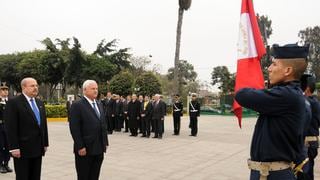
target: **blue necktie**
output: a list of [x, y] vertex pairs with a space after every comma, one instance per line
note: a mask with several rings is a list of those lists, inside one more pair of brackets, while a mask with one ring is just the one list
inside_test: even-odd
[[32, 109], [36, 117], [37, 122], [40, 127], [40, 122], [41, 122], [40, 118], [40, 114], [37, 107], [36, 106], [35, 102], [33, 98], [30, 99], [31, 103]]
[[91, 103], [93, 104], [93, 108], [95, 112], [98, 117], [99, 118], [100, 118], [100, 114], [98, 110], [97, 111], [96, 103], [95, 102]]

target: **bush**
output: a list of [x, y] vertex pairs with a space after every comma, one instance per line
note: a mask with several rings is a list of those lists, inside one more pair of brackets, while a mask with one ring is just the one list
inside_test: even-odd
[[67, 113], [66, 106], [64, 105], [45, 105], [46, 108], [47, 118], [54, 118], [63, 117], [67, 117]]

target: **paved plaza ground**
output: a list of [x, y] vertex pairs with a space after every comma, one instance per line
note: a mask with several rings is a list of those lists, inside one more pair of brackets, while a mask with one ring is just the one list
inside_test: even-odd
[[[256, 118], [247, 118], [243, 120], [243, 129], [239, 129], [235, 117], [217, 116], [202, 116], [199, 120], [199, 130], [198, 137], [189, 137], [190, 131], [188, 128], [188, 118], [183, 116], [182, 127], [180, 136], [172, 136], [172, 117], [166, 117], [165, 122], [165, 135], [162, 140], [150, 138], [129, 137], [127, 133], [119, 132], [109, 136], [110, 146], [106, 155], [102, 166], [100, 179], [103, 180], [205, 180], [246, 180], [249, 176], [249, 171], [247, 167], [246, 161], [249, 156], [249, 151], [251, 138]], [[42, 180], [76, 180], [76, 175], [74, 164], [74, 157], [72, 151], [73, 143], [69, 132], [69, 128], [67, 122], [49, 122], [49, 140], [50, 146], [45, 158], [43, 159], [42, 174]], [[14, 173], [8, 174], [0, 174], [0, 180], [11, 180], [15, 178]], [[320, 179], [320, 161], [318, 157], [316, 161], [316, 179]]]

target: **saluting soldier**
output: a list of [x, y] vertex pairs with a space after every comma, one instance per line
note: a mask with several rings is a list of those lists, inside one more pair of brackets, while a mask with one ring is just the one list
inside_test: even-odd
[[197, 95], [196, 93], [192, 93], [191, 96], [191, 102], [189, 104], [189, 110], [190, 122], [189, 127], [191, 128], [191, 132], [190, 136], [192, 136], [196, 137], [198, 132], [198, 118], [200, 115], [200, 104], [197, 99]]
[[177, 94], [174, 96], [173, 111], [173, 118], [174, 122], [173, 120], [174, 128], [174, 134], [172, 135], [179, 135], [180, 131], [181, 120], [181, 116], [183, 116], [183, 104], [180, 100], [180, 98], [179, 94]]
[[319, 137], [320, 115], [320, 104], [316, 96], [313, 95], [314, 91], [315, 91], [316, 81], [314, 77], [312, 75], [308, 74], [304, 74], [301, 79], [301, 88], [304, 92], [304, 94], [306, 98], [310, 104], [311, 110], [311, 120], [307, 129], [305, 136], [305, 143], [307, 150], [307, 155], [309, 159], [308, 165], [305, 172], [304, 173], [307, 177], [308, 179], [313, 180], [314, 178], [314, 160], [316, 157], [318, 153], [318, 149], [319, 143], [318, 145]]
[[0, 88], [0, 173], [5, 173], [12, 172], [12, 170], [8, 165], [8, 163], [10, 159], [10, 155], [8, 147], [7, 136], [7, 135], [4, 124], [4, 112], [6, 104], [6, 103], [8, 100], [8, 87], [4, 85], [1, 85]]
[[259, 90], [251, 88], [244, 88], [239, 90], [235, 96], [236, 101], [242, 106], [259, 112], [259, 116], [254, 131], [251, 147], [251, 157], [248, 161], [248, 165], [251, 170], [250, 180], [294, 180], [296, 178], [292, 170], [292, 163], [296, 161], [299, 157], [301, 152], [302, 136], [306, 114], [306, 103], [301, 89], [299, 81], [307, 66], [306, 58], [309, 50], [309, 46], [299, 46], [295, 44], [289, 44], [281, 47], [277, 45], [273, 45], [272, 52], [273, 60], [268, 69], [269, 77], [271, 88], [267, 90]]

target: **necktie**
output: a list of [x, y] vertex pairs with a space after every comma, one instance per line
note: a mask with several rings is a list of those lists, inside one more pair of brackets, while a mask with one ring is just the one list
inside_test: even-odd
[[93, 108], [97, 116], [100, 118], [100, 114], [98, 110], [97, 111], [96, 103], [95, 102], [91, 103], [93, 104]]
[[40, 118], [40, 114], [38, 108], [36, 106], [35, 102], [33, 98], [30, 99], [30, 100], [32, 108], [33, 111], [36, 117], [37, 122], [40, 127], [40, 121], [41, 123]]

